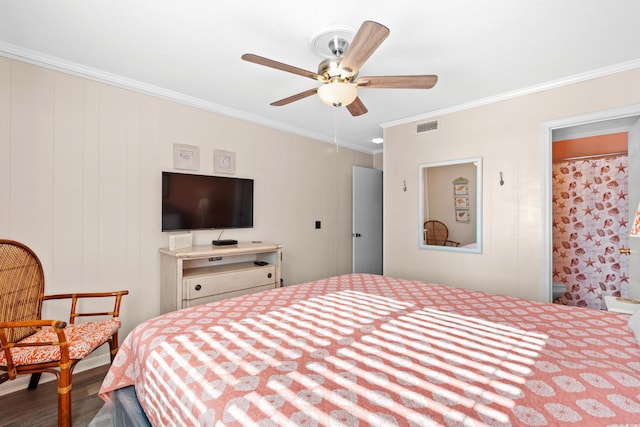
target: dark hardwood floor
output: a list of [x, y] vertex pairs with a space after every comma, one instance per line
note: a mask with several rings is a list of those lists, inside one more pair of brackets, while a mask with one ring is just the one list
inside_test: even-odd
[[[57, 425], [57, 385], [56, 380], [40, 383], [36, 390], [20, 390], [10, 394], [0, 396], [0, 426], [7, 426], [52, 427]], [[86, 427], [105, 402], [97, 395], [103, 379], [109, 367], [109, 365], [104, 366], [81, 372], [74, 373], [73, 377], [72, 400], [72, 426], [77, 427]], [[42, 379], [48, 376], [53, 378], [53, 374], [43, 374]]]

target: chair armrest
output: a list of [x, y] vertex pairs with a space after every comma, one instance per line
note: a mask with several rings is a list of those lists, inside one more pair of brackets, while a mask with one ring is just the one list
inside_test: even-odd
[[[119, 317], [120, 308], [122, 297], [128, 294], [128, 290], [119, 290], [121, 291], [107, 292], [83, 293], [57, 294], [44, 296], [43, 300], [48, 300], [71, 299], [71, 307], [69, 321], [70, 324], [74, 324], [77, 317], [100, 316], [110, 316], [114, 318]], [[77, 303], [79, 299], [102, 298], [110, 298], [108, 297], [114, 298], [114, 303], [112, 311], [98, 312], [77, 312]]]
[[[10, 322], [0, 322], [0, 339], [1, 351], [4, 353], [7, 371], [5, 379], [15, 379], [17, 375], [16, 365], [14, 365], [11, 350], [12, 348], [46, 346], [60, 346], [60, 364], [69, 364], [69, 344], [63, 329], [68, 325], [64, 321], [58, 320], [28, 320], [30, 321]], [[30, 343], [16, 342], [9, 341], [5, 330], [13, 328], [41, 328], [49, 326], [56, 333], [58, 341]]]

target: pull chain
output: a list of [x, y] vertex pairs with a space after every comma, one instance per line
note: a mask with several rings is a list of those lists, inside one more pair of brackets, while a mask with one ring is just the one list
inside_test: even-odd
[[334, 107], [334, 143], [336, 147], [336, 152], [338, 152], [339, 145], [338, 142], [338, 107]]

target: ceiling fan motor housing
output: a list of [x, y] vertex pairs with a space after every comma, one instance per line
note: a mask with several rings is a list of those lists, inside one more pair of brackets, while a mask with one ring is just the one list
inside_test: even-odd
[[357, 73], [348, 72], [340, 67], [341, 58], [327, 58], [320, 63], [318, 67], [318, 74], [325, 77], [327, 81], [331, 81], [338, 80], [344, 82], [351, 82], [357, 77]]

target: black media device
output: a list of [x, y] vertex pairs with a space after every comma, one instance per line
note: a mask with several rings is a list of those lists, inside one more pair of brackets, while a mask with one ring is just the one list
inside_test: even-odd
[[229, 239], [223, 239], [221, 240], [214, 240], [212, 241], [212, 245], [219, 246], [226, 246], [231, 245], [235, 245], [239, 242], [237, 240]]
[[244, 228], [253, 228], [254, 179], [199, 175], [170, 172], [162, 172], [162, 231]]

